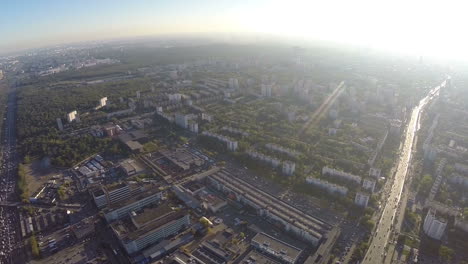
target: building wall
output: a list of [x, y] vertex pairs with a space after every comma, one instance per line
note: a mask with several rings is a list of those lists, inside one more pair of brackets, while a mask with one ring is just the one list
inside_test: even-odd
[[162, 193], [157, 193], [152, 195], [151, 195], [133, 203], [114, 210], [109, 212], [105, 214], [105, 217], [108, 222], [111, 222], [122, 218], [128, 215], [129, 212], [138, 210], [152, 203], [159, 201], [162, 197]]
[[154, 230], [135, 240], [129, 241], [127, 243], [123, 243], [123, 245], [129, 255], [130, 254], [137, 252], [150, 245], [160, 241], [165, 238], [178, 232], [183, 226], [188, 227], [190, 224], [190, 219], [189, 215], [185, 215], [180, 218], [170, 222], [163, 226]]

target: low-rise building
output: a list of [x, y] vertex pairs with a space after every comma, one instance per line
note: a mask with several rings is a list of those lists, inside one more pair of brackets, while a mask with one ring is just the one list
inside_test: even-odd
[[296, 263], [299, 257], [302, 252], [302, 250], [287, 243], [264, 233], [259, 233], [252, 238], [251, 244], [254, 248], [263, 253], [277, 260], [282, 263], [292, 264]]
[[128, 218], [111, 224], [112, 229], [118, 238], [121, 244], [128, 254], [133, 254], [145, 248], [162, 240], [167, 237], [175, 234], [189, 227], [191, 222], [189, 214], [183, 210], [173, 210], [168, 204], [163, 204], [156, 207], [149, 207], [137, 212], [135, 209]]

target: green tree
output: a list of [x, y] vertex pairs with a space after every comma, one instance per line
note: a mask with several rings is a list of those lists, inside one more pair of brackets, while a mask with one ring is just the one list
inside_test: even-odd
[[445, 246], [441, 246], [439, 249], [439, 257], [440, 257], [442, 261], [449, 262], [452, 260], [454, 254], [454, 250]]
[[41, 255], [40, 254], [38, 243], [36, 238], [35, 235], [32, 235], [30, 239], [31, 250], [34, 257], [37, 258]]
[[419, 189], [419, 193], [422, 195], [427, 195], [429, 192], [431, 188], [433, 183], [433, 179], [431, 175], [427, 174], [425, 174], [421, 180], [420, 182]]

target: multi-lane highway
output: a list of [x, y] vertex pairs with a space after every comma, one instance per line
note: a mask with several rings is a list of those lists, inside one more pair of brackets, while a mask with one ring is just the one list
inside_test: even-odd
[[[15, 133], [16, 107], [16, 95], [14, 88], [10, 88], [8, 98], [7, 106], [1, 106], [7, 108], [5, 117], [0, 118], [4, 118], [2, 135], [0, 144], [2, 156], [0, 162], [0, 202], [8, 202], [17, 200], [16, 189], [18, 159], [16, 151], [16, 137]], [[2, 207], [0, 209], [0, 263], [13, 263], [13, 256], [16, 254], [17, 246], [20, 241], [20, 234], [18, 226], [19, 221], [17, 209], [14, 207]]]
[[393, 184], [390, 190], [384, 193], [387, 202], [385, 204], [380, 218], [373, 236], [372, 235], [370, 246], [362, 263], [384, 263], [384, 259], [386, 258], [387, 246], [395, 223], [396, 215], [400, 206], [401, 197], [411, 159], [413, 148], [413, 143], [415, 135], [419, 128], [419, 119], [422, 112], [427, 103], [437, 96], [441, 87], [445, 86], [445, 80], [441, 85], [432, 89], [427, 96], [423, 98], [413, 110], [405, 134], [404, 142], [400, 150], [400, 157], [395, 174], [393, 178]]

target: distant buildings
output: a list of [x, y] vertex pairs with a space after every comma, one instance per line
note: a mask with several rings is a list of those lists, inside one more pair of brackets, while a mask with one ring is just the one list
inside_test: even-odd
[[272, 95], [272, 85], [270, 84], [261, 84], [261, 95], [264, 97], [271, 97]]
[[139, 99], [141, 98], [141, 92], [140, 91], [136, 91], [136, 98]]
[[67, 114], [67, 121], [70, 123], [76, 120], [77, 120], [78, 116], [77, 111], [75, 110]]
[[368, 194], [360, 192], [357, 192], [355, 198], [354, 203], [359, 206], [364, 208], [367, 207], [369, 200], [370, 196]]
[[239, 83], [237, 78], [229, 78], [228, 87], [231, 89], [237, 89], [235, 90], [239, 89]]
[[439, 217], [440, 218], [436, 217], [436, 211], [432, 209], [429, 209], [424, 222], [423, 227], [424, 232], [430, 237], [434, 239], [439, 240], [441, 239], [444, 233], [445, 229], [447, 225], [447, 220]]

